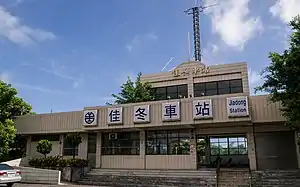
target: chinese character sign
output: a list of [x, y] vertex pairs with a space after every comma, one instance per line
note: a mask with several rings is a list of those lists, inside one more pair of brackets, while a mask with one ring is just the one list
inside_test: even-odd
[[86, 110], [82, 113], [84, 113], [83, 116], [83, 125], [86, 126], [93, 126], [97, 125], [97, 120], [98, 110]]
[[166, 103], [162, 103], [162, 117], [163, 121], [169, 121], [180, 120], [180, 103], [178, 102], [170, 102]]
[[150, 114], [149, 107], [150, 109], [149, 105], [143, 105], [141, 106], [134, 106], [134, 123], [143, 123], [150, 122]]
[[118, 107], [120, 108], [108, 108], [107, 115], [107, 123], [110, 124], [122, 124], [123, 122], [123, 120], [122, 107]]
[[211, 118], [213, 117], [212, 104], [212, 100], [196, 100], [194, 101], [193, 102], [193, 115], [194, 119], [200, 119]]
[[248, 101], [247, 96], [240, 96], [242, 97], [237, 97], [227, 98], [227, 112], [229, 117], [244, 117], [249, 116], [249, 114]]

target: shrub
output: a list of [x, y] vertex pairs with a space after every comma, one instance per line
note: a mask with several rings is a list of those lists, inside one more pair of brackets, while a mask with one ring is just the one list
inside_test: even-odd
[[59, 160], [62, 158], [59, 156], [50, 156], [48, 157], [40, 159], [42, 160], [42, 167], [45, 168], [50, 168], [48, 169], [53, 168], [57, 168], [59, 163]]
[[84, 167], [88, 166], [88, 160], [76, 158], [74, 159], [66, 159], [60, 156], [49, 156], [45, 158], [34, 158], [29, 160], [29, 166], [37, 168], [52, 169], [58, 169], [60, 170], [65, 167], [69, 166], [74, 167]]
[[32, 158], [34, 159], [30, 159], [28, 163], [29, 163], [29, 166], [37, 168], [41, 168], [42, 166], [42, 159], [40, 158]]
[[83, 167], [88, 166], [88, 160], [76, 158], [72, 158], [74, 159], [69, 159], [68, 162], [68, 166], [77, 167]]

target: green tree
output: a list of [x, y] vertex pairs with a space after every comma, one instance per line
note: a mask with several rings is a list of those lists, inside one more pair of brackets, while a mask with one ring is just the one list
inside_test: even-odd
[[205, 156], [205, 150], [207, 143], [205, 139], [197, 139], [197, 148], [196, 146], [197, 154], [198, 154], [202, 156]]
[[[154, 99], [154, 95], [153, 95], [150, 83], [146, 82], [145, 83], [141, 82], [141, 73], [139, 73], [135, 82], [133, 82], [128, 76], [128, 80], [121, 86], [121, 91], [118, 95], [114, 94], [111, 96], [115, 98], [115, 104], [137, 103], [140, 102], [153, 101]], [[111, 103], [106, 103], [109, 104]]]
[[18, 116], [25, 115], [30, 113], [32, 109], [30, 105], [17, 96], [17, 90], [10, 85], [0, 80], [0, 160], [3, 160], [4, 157], [7, 156], [10, 149], [16, 149], [16, 148], [12, 146], [15, 139], [15, 134], [16, 132], [13, 121], [17, 115]]
[[269, 57], [272, 63], [261, 72], [261, 76], [266, 80], [263, 84], [255, 89], [256, 92], [261, 91], [269, 93], [269, 98], [271, 102], [281, 102], [281, 111], [286, 120], [286, 126], [294, 130], [299, 130], [300, 128], [300, 88], [300, 17], [296, 16], [289, 24], [292, 30], [292, 33], [289, 40], [289, 48], [285, 50], [282, 54], [276, 53], [274, 52], [270, 53]]
[[79, 145], [80, 144], [82, 143], [82, 136], [81, 138], [80, 133], [70, 133], [66, 135], [65, 140], [68, 145], [73, 148], [72, 151], [72, 155], [74, 160], [75, 158], [75, 147], [76, 149]]
[[45, 159], [48, 153], [49, 154], [52, 150], [52, 143], [49, 141], [45, 139], [44, 140], [40, 140], [37, 145], [36, 148], [37, 152], [38, 152], [44, 155]]

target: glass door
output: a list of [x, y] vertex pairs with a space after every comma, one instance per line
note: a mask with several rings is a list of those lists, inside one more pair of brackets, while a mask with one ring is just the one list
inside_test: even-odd
[[208, 155], [207, 152], [209, 144], [207, 140], [208, 140], [208, 137], [204, 136], [197, 136], [196, 144], [197, 158], [197, 168], [200, 168], [207, 167], [209, 163], [208, 162], [209, 158], [206, 156]]

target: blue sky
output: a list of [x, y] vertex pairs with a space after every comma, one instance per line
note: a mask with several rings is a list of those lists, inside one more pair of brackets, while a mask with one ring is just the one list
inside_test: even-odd
[[[187, 60], [187, 33], [192, 31], [192, 17], [185, 15], [182, 11], [196, 4], [194, 0], [106, 0], [0, 0], [0, 78], [17, 88], [20, 96], [33, 106], [33, 110], [39, 113], [64, 111], [79, 110], [86, 106], [102, 105], [111, 100], [111, 94], [119, 92], [121, 84], [126, 80], [127, 76], [135, 77], [138, 72], [147, 73], [158, 73], [170, 59], [170, 64], [163, 70], [166, 71]], [[205, 4], [220, 4], [207, 10], [201, 16], [201, 27], [203, 62], [209, 65], [244, 61], [248, 62], [251, 88], [261, 83], [261, 79], [256, 75], [262, 68], [269, 63], [267, 56], [270, 51], [280, 52], [287, 46], [286, 41], [289, 31], [285, 23], [300, 12], [300, 0], [238, 0], [206, 0]]]

